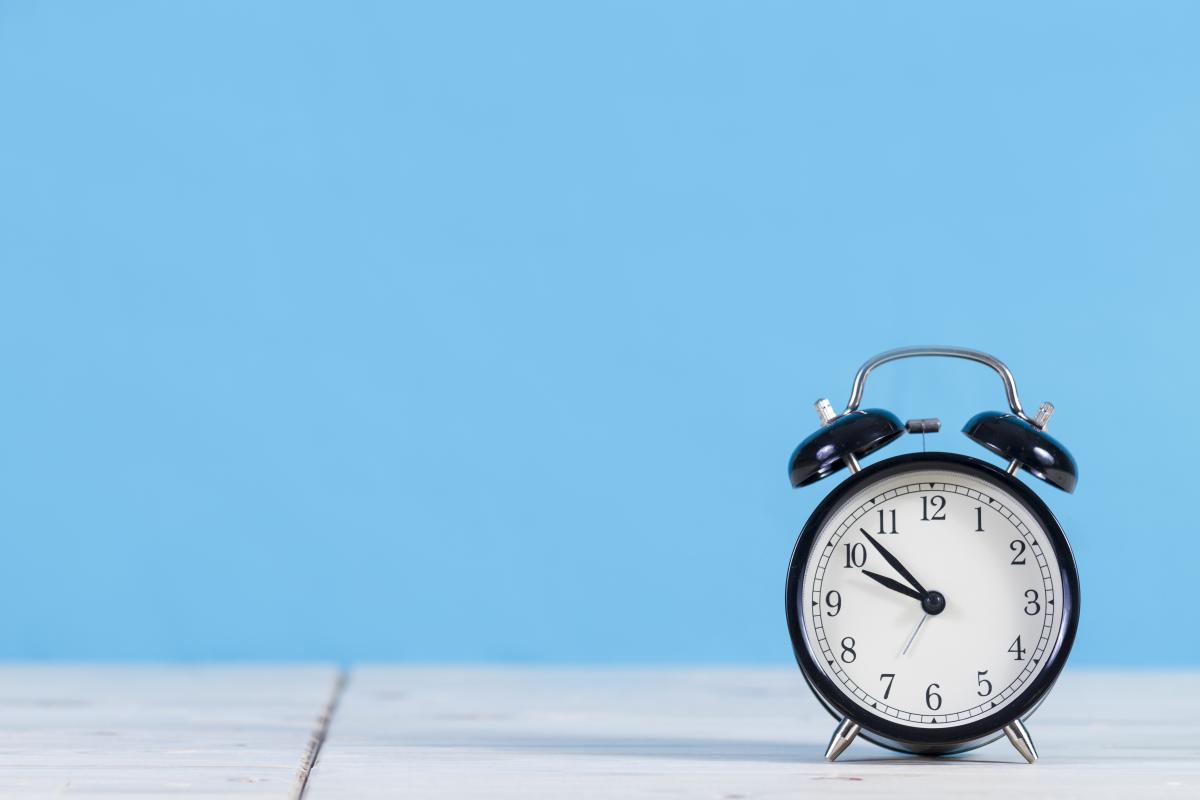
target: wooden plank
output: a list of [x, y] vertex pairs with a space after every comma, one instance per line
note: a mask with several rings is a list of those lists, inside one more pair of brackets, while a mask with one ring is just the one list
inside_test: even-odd
[[354, 671], [308, 784], [307, 800], [389, 797], [420, 798], [573, 798], [706, 797], [721, 800], [761, 797], [927, 798], [931, 797], [1200, 798], [1200, 672], [1068, 672], [1028, 725], [1043, 760], [1027, 766], [1004, 740], [963, 756], [935, 759], [900, 756], [859, 741], [836, 764], [820, 760], [834, 724], [793, 669], [427, 669], [374, 667]]
[[159, 798], [186, 796], [190, 798], [222, 797], [291, 798], [299, 794], [305, 770], [338, 681], [337, 669], [321, 667], [158, 667], [154, 666], [0, 666], [0, 798], [12, 799], [84, 796]]

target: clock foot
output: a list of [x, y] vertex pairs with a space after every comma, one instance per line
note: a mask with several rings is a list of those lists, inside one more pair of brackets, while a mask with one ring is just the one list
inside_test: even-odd
[[852, 742], [860, 731], [860, 726], [847, 718], [842, 720], [833, 734], [825, 754], [825, 760], [833, 763], [840, 755]]
[[1020, 720], [1015, 720], [1003, 729], [1007, 737], [1017, 751], [1031, 764], [1036, 762], [1038, 758], [1036, 750], [1027, 730]]

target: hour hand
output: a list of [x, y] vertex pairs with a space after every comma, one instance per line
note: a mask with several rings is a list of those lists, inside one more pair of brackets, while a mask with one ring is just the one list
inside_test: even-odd
[[860, 528], [860, 531], [867, 540], [894, 569], [922, 596], [925, 594], [925, 589], [905, 567], [878, 541], [869, 534], [864, 528]]
[[923, 600], [923, 595], [912, 588], [900, 582], [888, 577], [863, 569], [862, 573], [885, 587], [915, 599], [919, 601]]

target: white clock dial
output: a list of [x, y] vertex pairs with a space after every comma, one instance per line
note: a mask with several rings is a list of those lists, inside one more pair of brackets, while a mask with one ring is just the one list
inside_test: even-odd
[[796, 600], [809, 650], [827, 676], [866, 712], [903, 725], [936, 728], [968, 724], [1004, 710], [1045, 668], [1063, 624], [1061, 571], [1048, 535], [1029, 508], [1001, 485], [974, 473], [940, 468], [916, 468], [884, 476], [861, 487], [826, 517], [812, 544]]

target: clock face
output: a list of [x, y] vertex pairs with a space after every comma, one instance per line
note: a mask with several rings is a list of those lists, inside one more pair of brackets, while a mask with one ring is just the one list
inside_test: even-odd
[[1067, 652], [1059, 652], [1065, 620], [1074, 610], [1074, 596], [1064, 598], [1064, 565], [1059, 563], [1058, 541], [1067, 561], [1071, 556], [1057, 524], [1032, 493], [1012, 488], [1007, 477], [993, 470], [956, 464], [952, 459], [939, 462], [922, 459], [864, 477], [809, 524], [806, 558], [792, 567], [802, 571], [799, 581], [789, 581], [793, 611], [813, 665], [866, 726], [872, 717], [896, 727], [944, 731], [933, 736], [953, 737], [953, 730], [1005, 716], [996, 728], [1026, 710], [1034, 687], [1045, 674], [1052, 680]]

